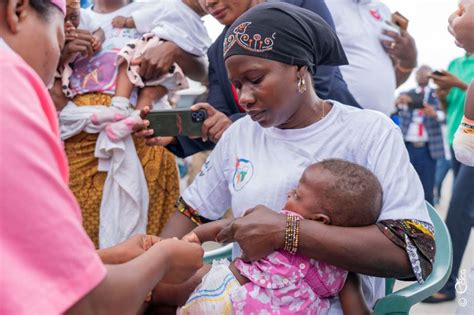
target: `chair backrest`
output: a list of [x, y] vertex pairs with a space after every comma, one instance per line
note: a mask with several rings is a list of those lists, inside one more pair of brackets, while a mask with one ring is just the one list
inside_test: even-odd
[[408, 314], [411, 307], [425, 299], [441, 289], [447, 281], [452, 269], [452, 245], [449, 232], [443, 220], [432, 206], [428, 203], [426, 203], [430, 217], [434, 226], [436, 249], [435, 260], [432, 272], [425, 282], [421, 284], [415, 283], [405, 288], [388, 295], [376, 302], [374, 309], [374, 314]]

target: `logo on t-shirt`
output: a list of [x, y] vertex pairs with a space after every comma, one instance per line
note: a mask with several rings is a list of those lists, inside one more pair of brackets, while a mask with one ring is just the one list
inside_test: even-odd
[[236, 191], [240, 191], [251, 179], [253, 176], [254, 169], [251, 161], [244, 159], [237, 159], [236, 161], [235, 172], [233, 178], [233, 186]]
[[382, 20], [382, 17], [378, 10], [379, 9], [370, 9], [369, 11], [372, 16], [377, 20], [379, 21]]
[[210, 158], [209, 156], [203, 165], [199, 174], [200, 178], [202, 176], [205, 176], [212, 167], [210, 163]]

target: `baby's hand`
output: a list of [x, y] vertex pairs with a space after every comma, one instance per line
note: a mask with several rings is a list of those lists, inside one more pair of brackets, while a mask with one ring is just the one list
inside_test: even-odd
[[93, 35], [92, 46], [94, 53], [96, 53], [101, 50], [102, 42], [99, 36]]
[[126, 28], [127, 20], [127, 18], [123, 16], [116, 16], [112, 21], [112, 26], [115, 28]]
[[182, 240], [193, 243], [201, 244], [201, 242], [199, 238], [196, 233], [192, 231], [184, 236], [183, 236]]
[[142, 241], [142, 246], [145, 251], [152, 247], [154, 244], [162, 240], [160, 239], [162, 238], [152, 235], [144, 235]]
[[67, 42], [73, 40], [77, 38], [77, 34], [75, 26], [70, 21], [66, 21], [64, 28], [65, 28], [65, 41]]

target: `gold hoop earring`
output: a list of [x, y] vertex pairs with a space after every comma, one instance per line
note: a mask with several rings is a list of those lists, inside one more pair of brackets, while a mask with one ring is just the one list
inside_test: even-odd
[[298, 91], [300, 94], [304, 94], [307, 89], [305, 80], [301, 75], [298, 80], [297, 87], [298, 87]]

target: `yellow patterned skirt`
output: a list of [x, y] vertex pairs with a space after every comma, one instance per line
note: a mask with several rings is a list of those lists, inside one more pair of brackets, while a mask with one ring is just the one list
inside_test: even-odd
[[[70, 175], [70, 188], [77, 199], [82, 210], [83, 226], [94, 243], [98, 247], [99, 213], [104, 184], [107, 173], [98, 171], [98, 161], [94, 156], [95, 147], [98, 135], [83, 132], [65, 141], [65, 150], [69, 161]], [[147, 234], [158, 235], [169, 217], [174, 210], [174, 205], [179, 195], [179, 182], [176, 163], [174, 155], [164, 148], [159, 146], [153, 147], [146, 146], [143, 139], [134, 139], [137, 152], [143, 167], [149, 190], [149, 206]], [[83, 106], [100, 104], [111, 105], [111, 95], [98, 93], [75, 96], [74, 101], [77, 106]]]

